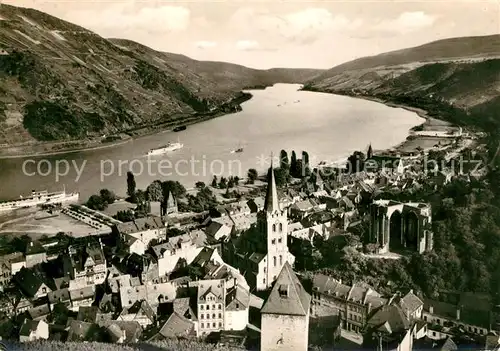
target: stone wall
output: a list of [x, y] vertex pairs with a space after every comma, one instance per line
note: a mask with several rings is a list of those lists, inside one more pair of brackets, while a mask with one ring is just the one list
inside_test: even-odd
[[309, 315], [305, 316], [295, 316], [266, 314], [262, 314], [261, 335], [261, 351], [306, 351], [308, 348]]

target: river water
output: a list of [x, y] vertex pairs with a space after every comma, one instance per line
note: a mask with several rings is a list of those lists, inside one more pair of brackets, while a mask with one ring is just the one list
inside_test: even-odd
[[[243, 111], [189, 126], [186, 130], [178, 133], [166, 132], [133, 140], [122, 145], [104, 149], [26, 159], [10, 159], [0, 160], [0, 200], [12, 199], [29, 193], [33, 190], [56, 190], [79, 191], [82, 202], [102, 188], [107, 188], [123, 196], [126, 191], [126, 173], [130, 170], [134, 173], [138, 188], [144, 188], [154, 180], [179, 180], [187, 187], [192, 187], [196, 181], [210, 182], [214, 174], [246, 176], [249, 167], [261, 171], [268, 167], [271, 153], [277, 157], [281, 149], [295, 150], [299, 159], [303, 150], [308, 152], [311, 164], [342, 159], [357, 150], [365, 151], [370, 141], [374, 149], [390, 148], [405, 140], [410, 128], [425, 121], [414, 113], [403, 109], [388, 107], [379, 103], [348, 97], [322, 93], [299, 91], [300, 85], [278, 84], [263, 90], [250, 91], [254, 97], [243, 104]], [[177, 140], [184, 144], [184, 148], [170, 153], [149, 158], [145, 156], [149, 149]], [[241, 153], [230, 153], [240, 147], [245, 150]]]

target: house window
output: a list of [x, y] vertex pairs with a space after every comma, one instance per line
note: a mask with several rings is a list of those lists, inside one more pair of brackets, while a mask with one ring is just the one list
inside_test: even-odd
[[212, 314], [212, 318], [215, 319], [216, 318], [216, 314], [214, 314], [216, 313]]
[[223, 323], [219, 322], [219, 328], [222, 328], [222, 324]]
[[282, 243], [282, 238], [278, 238], [278, 243]]
[[212, 309], [216, 310], [214, 309], [216, 309], [216, 305], [214, 303], [212, 306]]
[[273, 259], [273, 263], [276, 268], [277, 263], [276, 256], [274, 256]]
[[210, 306], [208, 304], [206, 307], [206, 310], [209, 310], [210, 308]]
[[212, 327], [215, 328], [216, 327], [216, 323], [214, 323], [216, 322], [212, 323]]
[[219, 303], [218, 308], [221, 309], [222, 307], [221, 303], [220, 305]]
[[129, 299], [129, 305], [133, 304], [132, 303], [131, 299], [130, 301]]
[[264, 273], [266, 273], [266, 267], [264, 267], [263, 270]]
[[204, 309], [204, 305], [200, 305], [200, 310], [203, 310]]
[[201, 323], [201, 328], [204, 328], [204, 323]]
[[42, 293], [46, 293], [47, 292], [45, 287], [42, 288]]
[[204, 319], [204, 314], [201, 314], [200, 318], [203, 319]]
[[435, 337], [436, 336], [436, 332], [432, 332], [433, 336]]
[[276, 243], [276, 239], [272, 239], [272, 245], [275, 245]]
[[222, 318], [222, 314], [220, 312], [218, 316], [220, 318]]
[[210, 314], [206, 314], [206, 319], [210, 319]]
[[272, 227], [272, 231], [275, 232], [276, 232], [276, 224], [273, 224]]
[[239, 306], [239, 303], [236, 303], [236, 307], [238, 310]]
[[282, 232], [283, 230], [283, 225], [281, 222], [279, 225], [279, 231]]
[[283, 264], [282, 255], [280, 255], [279, 258], [280, 266], [284, 265]]
[[266, 279], [264, 277], [263, 282], [264, 286], [266, 283]]

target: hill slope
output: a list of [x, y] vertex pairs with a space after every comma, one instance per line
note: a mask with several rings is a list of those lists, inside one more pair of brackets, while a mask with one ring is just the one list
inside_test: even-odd
[[343, 94], [372, 96], [425, 108], [446, 106], [466, 111], [465, 115], [454, 121], [466, 122], [470, 112], [480, 112], [485, 114], [485, 119], [495, 118], [500, 104], [500, 35], [493, 36], [455, 38], [433, 42], [422, 46], [387, 53], [376, 56], [363, 58], [342, 64], [324, 72], [307, 83], [305, 89], [310, 90], [339, 93]]
[[228, 112], [236, 106], [231, 101], [241, 95], [241, 89], [250, 86], [274, 84], [278, 82], [291, 83], [301, 83], [317, 75], [320, 70], [274, 70], [260, 71], [233, 64], [197, 61], [184, 56], [160, 52], [131, 41], [116, 39], [107, 40], [86, 29], [35, 10], [2, 5], [0, 9], [0, 113], [0, 144], [10, 144], [25, 142], [78, 139], [116, 133], [139, 126], [172, 120], [182, 123], [184, 118], [220, 111]]

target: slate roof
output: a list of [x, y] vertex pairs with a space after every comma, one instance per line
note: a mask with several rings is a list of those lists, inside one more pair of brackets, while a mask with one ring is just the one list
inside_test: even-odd
[[152, 229], [157, 229], [165, 227], [160, 217], [154, 216], [148, 216], [148, 217], [137, 219], [133, 221], [121, 223], [116, 226], [117, 229], [120, 234], [126, 234], [137, 233]]
[[[286, 262], [281, 271], [270, 293], [261, 310], [261, 314], [275, 314], [292, 315], [307, 316], [309, 312], [311, 297], [305, 290], [288, 262]], [[286, 291], [286, 296], [279, 292]]]
[[69, 328], [67, 341], [84, 341], [88, 334], [91, 327], [92, 327], [92, 323], [88, 323], [76, 320], [71, 320]]
[[366, 323], [372, 328], [378, 329], [382, 327], [391, 333], [396, 332], [400, 332], [406, 330], [410, 328], [410, 323], [400, 306], [394, 304], [386, 305], [379, 308]]
[[159, 332], [162, 336], [168, 338], [172, 338], [186, 335], [193, 331], [194, 325], [191, 321], [176, 312], [173, 312], [162, 327]]
[[424, 305], [423, 301], [414, 294], [413, 291], [409, 291], [402, 299], [401, 297], [400, 304], [401, 306], [404, 311], [409, 311], [409, 313], [412, 313]]
[[415, 350], [424, 350], [447, 351], [455, 351], [459, 348], [449, 335], [446, 339], [437, 340], [426, 337], [414, 341], [414, 346], [413, 346]]
[[14, 280], [20, 288], [26, 295], [30, 297], [34, 297], [34, 296], [40, 288], [45, 283], [39, 275], [34, 272], [34, 270], [25, 268], [24, 267], [14, 276]]
[[45, 249], [39, 241], [35, 241], [34, 243], [33, 241], [27, 244], [25, 255], [27, 255], [25, 256], [38, 254], [42, 253], [45, 253], [46, 251]]
[[52, 291], [47, 294], [49, 303], [51, 304], [55, 304], [61, 302], [69, 302], [70, 300], [70, 295], [69, 291], [67, 288], [63, 289]]
[[226, 310], [242, 310], [248, 308], [250, 303], [250, 292], [242, 287], [237, 285], [227, 293], [226, 298]]
[[144, 300], [140, 301], [136, 301], [131, 307], [123, 309], [121, 315], [131, 314], [136, 316], [141, 314], [141, 313], [148, 317], [148, 319], [152, 322], [154, 322], [155, 317], [155, 313], [154, 311], [148, 302]]
[[36, 331], [38, 327], [39, 321], [34, 321], [27, 318], [24, 321], [19, 333], [20, 336], [29, 336], [31, 333], [32, 332]]

